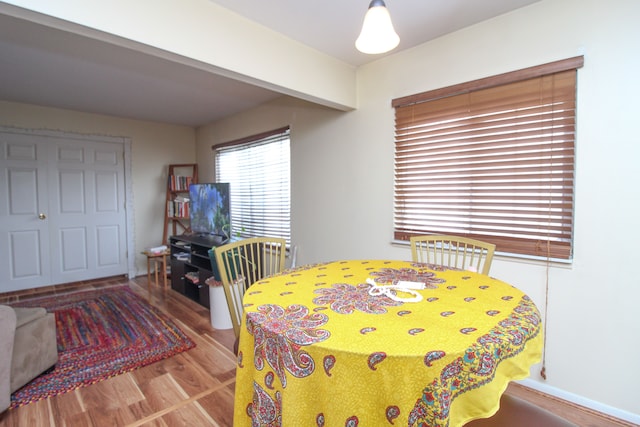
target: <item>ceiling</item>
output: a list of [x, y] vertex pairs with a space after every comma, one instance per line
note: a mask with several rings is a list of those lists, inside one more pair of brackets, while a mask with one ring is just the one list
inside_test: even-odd
[[[157, 56], [142, 54], [131, 48], [115, 45], [10, 16], [0, 10], [0, 100], [25, 103], [135, 119], [155, 121], [192, 126], [199, 126], [258, 105], [280, 96], [281, 94], [214, 74], [209, 71], [179, 63]], [[382, 55], [366, 55], [359, 52], [354, 47], [369, 0], [334, 0], [312, 1], [290, 0], [209, 0], [284, 35], [354, 66], [358, 66], [418, 45], [443, 35], [539, 1], [533, 0], [385, 0], [396, 30], [400, 37], [400, 45], [392, 52]]]

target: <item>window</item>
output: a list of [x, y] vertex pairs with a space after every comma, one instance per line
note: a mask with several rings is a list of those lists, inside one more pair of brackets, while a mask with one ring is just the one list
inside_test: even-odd
[[232, 235], [244, 238], [265, 236], [285, 238], [290, 245], [290, 152], [289, 127], [212, 147], [216, 151], [215, 158], [216, 182], [230, 182], [231, 216]]
[[576, 107], [576, 70], [583, 65], [583, 56], [569, 59], [433, 91], [393, 100], [396, 116], [394, 212], [394, 239], [408, 240], [411, 235], [430, 234], [454, 234], [496, 243], [498, 251], [559, 259], [570, 259], [572, 255], [574, 167]]

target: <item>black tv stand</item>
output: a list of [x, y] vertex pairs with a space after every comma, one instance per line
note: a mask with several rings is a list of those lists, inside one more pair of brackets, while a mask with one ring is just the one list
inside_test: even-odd
[[209, 249], [223, 244], [222, 236], [206, 234], [200, 235], [192, 233], [169, 237], [171, 273], [171, 285], [172, 289], [188, 297], [208, 309], [210, 305], [208, 285], [204, 281], [214, 275], [209, 254]]
[[191, 231], [182, 235], [182, 237], [187, 237], [200, 238], [205, 241], [209, 242], [214, 246], [218, 246], [226, 243], [230, 240], [228, 237], [216, 234], [209, 233], [203, 232], [195, 232]]

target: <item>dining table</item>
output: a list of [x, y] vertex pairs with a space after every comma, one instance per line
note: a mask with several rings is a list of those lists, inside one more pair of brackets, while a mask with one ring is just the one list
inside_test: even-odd
[[233, 426], [346, 426], [405, 426], [458, 427], [474, 419], [490, 417], [498, 410], [500, 398], [510, 381], [527, 378], [532, 368], [542, 357], [543, 333], [540, 313], [533, 301], [521, 290], [496, 278], [470, 271], [400, 260], [343, 260], [297, 267], [254, 283], [243, 295], [244, 310], [237, 357]]

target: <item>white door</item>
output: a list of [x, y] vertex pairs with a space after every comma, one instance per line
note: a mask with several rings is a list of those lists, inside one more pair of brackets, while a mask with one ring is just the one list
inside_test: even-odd
[[40, 152], [46, 148], [46, 141], [42, 138], [35, 136], [30, 140], [26, 140], [22, 135], [1, 133], [0, 138], [2, 153], [0, 160], [1, 181], [0, 190], [0, 260], [2, 264], [0, 280], [1, 291], [29, 288], [39, 286], [50, 281], [49, 236], [48, 223], [45, 218], [48, 202], [46, 187], [47, 177], [47, 156]]
[[0, 256], [0, 292], [125, 274], [127, 270], [127, 252], [124, 177], [124, 144], [101, 141], [97, 138], [43, 135], [28, 133], [0, 132], [0, 146], [2, 150], [0, 169], [2, 176], [0, 184]]

